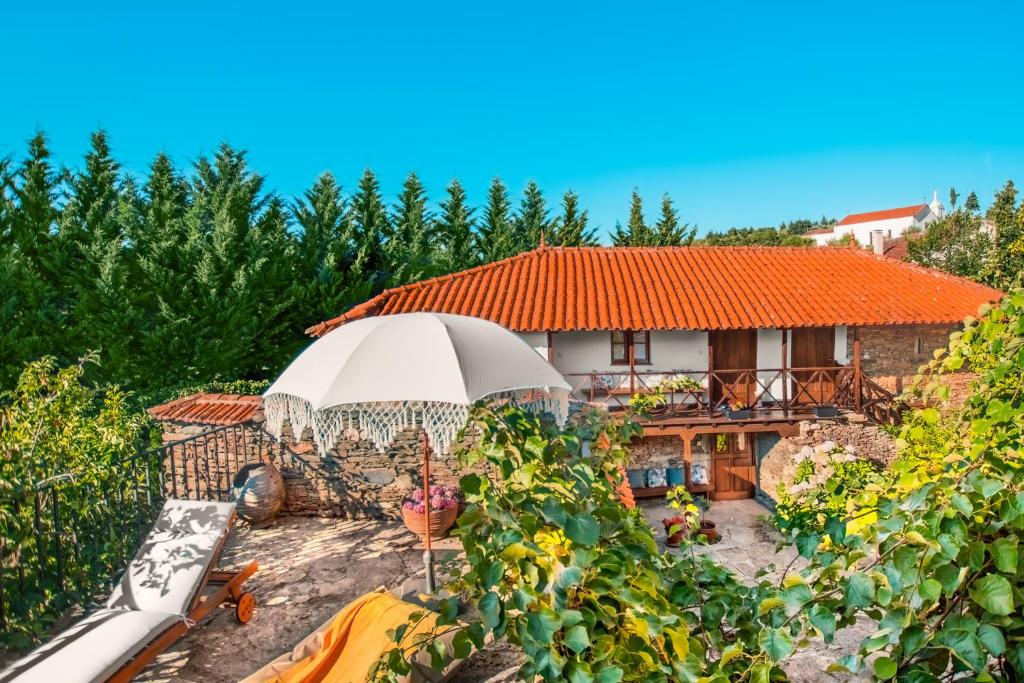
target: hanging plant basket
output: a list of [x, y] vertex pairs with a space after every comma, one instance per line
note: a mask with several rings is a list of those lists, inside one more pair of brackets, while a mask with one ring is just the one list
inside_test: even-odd
[[[457, 508], [447, 509], [431, 510], [430, 519], [430, 539], [437, 539], [444, 538], [457, 519], [458, 513]], [[426, 533], [426, 515], [403, 507], [401, 511], [403, 520], [407, 528], [419, 537], [424, 538]]]

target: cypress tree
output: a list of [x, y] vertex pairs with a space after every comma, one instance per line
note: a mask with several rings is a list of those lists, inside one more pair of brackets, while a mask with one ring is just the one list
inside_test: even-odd
[[986, 214], [995, 231], [989, 267], [989, 282], [996, 287], [1006, 289], [1013, 286], [1022, 270], [1021, 258], [1024, 254], [1024, 242], [1020, 242], [1021, 254], [1017, 254], [1018, 245], [1024, 234], [1018, 226], [1016, 220], [1017, 208], [1016, 203], [1017, 191], [1012, 180], [1008, 180], [1002, 189], [997, 192], [993, 202]]
[[119, 187], [120, 165], [113, 159], [105, 133], [101, 130], [92, 134], [90, 151], [86, 154], [84, 171], [73, 173], [70, 184], [70, 196], [59, 221], [58, 242], [74, 303], [69, 312], [67, 349], [77, 357], [89, 350], [100, 351], [101, 362], [96, 370], [104, 379], [137, 380], [140, 367], [138, 355], [132, 349], [132, 340], [141, 321], [137, 298], [135, 255], [130, 251], [125, 226], [136, 222], [137, 197], [133, 183], [126, 183]]
[[674, 207], [670, 196], [666, 193], [662, 196], [661, 214], [654, 227], [653, 234], [653, 242], [655, 246], [683, 246], [691, 244], [695, 235], [695, 230], [684, 224], [680, 224], [677, 211]]
[[598, 242], [595, 231], [588, 229], [588, 211], [579, 209], [579, 196], [570, 190], [564, 193], [562, 200], [562, 213], [553, 223], [552, 230], [551, 243], [562, 246], [597, 246]]
[[475, 243], [473, 209], [467, 205], [465, 192], [458, 179], [453, 179], [447, 189], [447, 198], [440, 204], [441, 214], [436, 226], [436, 233], [438, 237], [440, 266], [444, 272], [453, 272], [465, 269], [479, 264]]
[[357, 247], [359, 264], [366, 276], [370, 278], [375, 287], [383, 287], [392, 275], [384, 250], [384, 242], [391, 229], [386, 209], [381, 194], [378, 180], [370, 169], [366, 169], [352, 198], [349, 209], [349, 219], [353, 226], [355, 240]]
[[530, 181], [526, 186], [515, 221], [514, 254], [536, 248], [539, 244], [541, 233], [547, 234], [551, 232], [551, 222], [549, 218], [545, 200], [539, 187], [534, 181]]
[[331, 173], [324, 173], [317, 179], [312, 187], [304, 193], [304, 198], [293, 203], [292, 214], [301, 229], [298, 234], [296, 274], [297, 298], [297, 310], [306, 319], [295, 321], [299, 327], [330, 318], [370, 295], [370, 290], [361, 266], [357, 261], [357, 250], [340, 187]]
[[391, 219], [393, 230], [386, 245], [386, 250], [389, 262], [393, 264], [393, 284], [403, 284], [421, 279], [430, 273], [430, 239], [429, 228], [431, 219], [427, 207], [427, 199], [425, 188], [414, 171], [407, 176]]
[[204, 239], [197, 233], [189, 230], [186, 220], [190, 205], [187, 181], [178, 174], [167, 154], [160, 153], [155, 157], [141, 192], [142, 229], [136, 239], [142, 307], [145, 312], [144, 333], [139, 340], [144, 359], [163, 358], [165, 363], [147, 363], [144, 386], [148, 389], [164, 388], [203, 379], [197, 372], [196, 341], [205, 321], [196, 317], [200, 307], [195, 271], [199, 259], [205, 248]]
[[623, 228], [620, 223], [617, 223], [612, 237], [614, 246], [630, 246], [634, 247], [649, 246], [654, 245], [654, 234], [651, 229], [646, 223], [643, 214], [642, 198], [635, 188], [632, 192], [627, 226]]
[[485, 263], [496, 261], [515, 255], [515, 230], [511, 213], [511, 205], [507, 188], [497, 176], [492, 181], [488, 191], [488, 198], [479, 232], [479, 250]]

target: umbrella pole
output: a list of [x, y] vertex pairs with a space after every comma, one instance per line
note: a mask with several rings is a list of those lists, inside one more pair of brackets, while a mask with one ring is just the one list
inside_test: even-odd
[[423, 558], [425, 567], [426, 594], [433, 594], [435, 589], [435, 580], [432, 561], [432, 549], [430, 524], [431, 518], [429, 479], [430, 475], [429, 471], [430, 449], [425, 429], [421, 436], [421, 440], [423, 459], [423, 481], [424, 503], [426, 534], [425, 532], [425, 550]]

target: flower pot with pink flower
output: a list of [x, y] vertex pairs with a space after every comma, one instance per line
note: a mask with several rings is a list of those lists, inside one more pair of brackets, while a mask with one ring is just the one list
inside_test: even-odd
[[[440, 485], [434, 485], [429, 488], [430, 502], [430, 539], [436, 539], [443, 538], [457, 519], [461, 491], [456, 487]], [[403, 520], [409, 530], [421, 537], [426, 537], [426, 506], [424, 502], [424, 492], [421, 487], [413, 490], [402, 504], [401, 512]]]
[[689, 526], [683, 516], [673, 516], [662, 520], [666, 533], [666, 545], [670, 547], [678, 547], [689, 531]]

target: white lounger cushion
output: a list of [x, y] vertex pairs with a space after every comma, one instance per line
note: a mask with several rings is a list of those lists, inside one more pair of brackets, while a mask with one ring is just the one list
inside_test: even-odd
[[50, 642], [34, 651], [0, 673], [0, 683], [88, 683], [104, 681], [115, 673], [159, 634], [174, 624], [180, 617], [172, 614], [136, 611], [102, 609], [54, 637]]
[[107, 601], [107, 607], [184, 615], [188, 612], [202, 580], [214, 559], [215, 550], [226, 534], [235, 503], [167, 500], [152, 530]]

